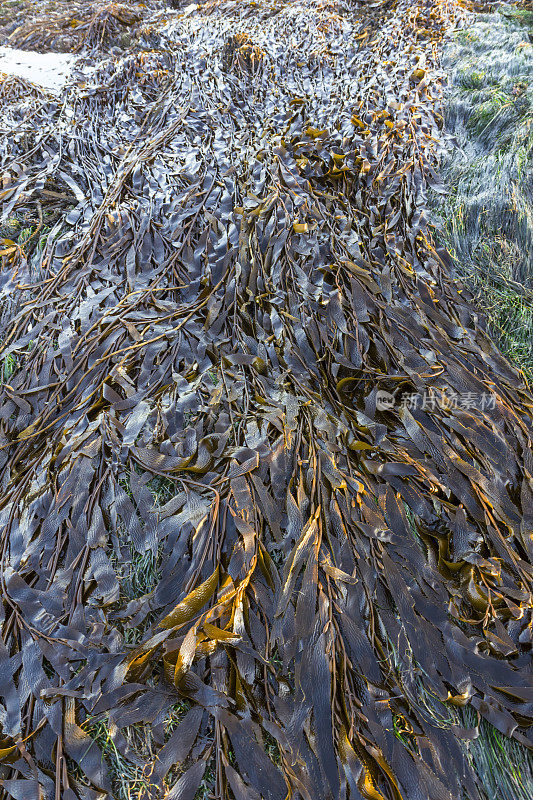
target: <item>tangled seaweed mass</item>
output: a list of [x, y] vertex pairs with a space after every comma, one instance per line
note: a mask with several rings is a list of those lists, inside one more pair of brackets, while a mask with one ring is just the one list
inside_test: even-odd
[[[429, 224], [427, 190], [443, 191], [435, 171], [443, 145], [439, 41], [462, 11], [453, 1], [351, 3], [228, 0], [160, 18], [152, 34], [160, 44], [153, 51], [106, 59], [80, 75], [60, 99], [9, 92], [1, 123], [2, 211], [56, 208], [53, 229], [31, 256], [16, 240], [3, 240], [1, 277], [3, 381], [0, 404], [2, 638], [0, 644], [1, 787], [10, 798], [84, 800], [116, 796], [116, 785], [89, 725], [106, 718], [117, 751], [144, 774], [143, 797], [193, 800], [202, 785], [211, 797], [238, 800], [458, 800], [478, 797], [477, 779], [459, 742], [476, 731], [438, 724], [431, 708], [468, 704], [503, 733], [533, 747], [532, 597], [533, 515], [532, 398], [521, 376], [496, 350], [450, 272], [446, 253], [434, 249]], [[148, 591], [125, 590], [125, 571], [131, 562], [153, 565], [154, 583]], [[137, 723], [151, 728], [153, 753], [136, 752], [124, 731]], [[163, 723], [179, 704], [183, 711], [172, 731]], [[456, 393], [470, 402], [444, 402]]]

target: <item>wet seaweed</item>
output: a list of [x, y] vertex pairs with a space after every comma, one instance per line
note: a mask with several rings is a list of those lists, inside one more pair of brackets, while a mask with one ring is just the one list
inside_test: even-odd
[[[11, 101], [1, 121], [2, 216], [59, 209], [57, 221], [33, 260], [18, 246], [2, 255], [0, 358], [6, 367], [0, 395], [1, 563], [0, 719], [3, 730], [1, 787], [10, 797], [93, 800], [123, 796], [125, 774], [144, 798], [296, 799], [457, 800], [482, 797], [474, 763], [460, 744], [482, 720], [526, 747], [532, 747], [532, 398], [520, 373], [496, 350], [450, 272], [450, 258], [431, 239], [428, 191], [445, 191], [436, 171], [443, 145], [439, 43], [463, 10], [452, 2], [349, 3], [212, 1], [199, 8], [147, 21], [167, 51], [136, 53], [83, 67], [60, 99], [36, 98], [31, 116]], [[439, 724], [438, 705], [475, 711], [475, 724]], [[154, 738], [136, 739], [148, 727]]]
[[84, 0], [20, 0], [19, 2], [5, 3], [5, 12], [0, 14], [0, 38], [2, 43], [26, 50], [66, 52], [76, 52], [97, 49], [101, 50], [118, 49], [135, 44], [140, 28], [149, 15], [169, 7], [165, 0], [146, 0], [142, 2], [121, 3], [110, 0], [95, 0], [91, 3]]

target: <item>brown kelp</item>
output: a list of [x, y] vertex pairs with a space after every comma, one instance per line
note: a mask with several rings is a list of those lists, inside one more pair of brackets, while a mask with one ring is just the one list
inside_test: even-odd
[[[521, 744], [532, 746], [533, 696], [531, 649], [533, 522], [532, 398], [521, 376], [495, 349], [448, 270], [446, 253], [434, 247], [429, 228], [427, 190], [444, 191], [434, 167], [443, 142], [438, 59], [440, 38], [461, 11], [454, 2], [353, 3], [219, 0], [153, 21], [154, 51], [103, 61], [59, 97], [37, 96], [31, 113], [11, 102], [2, 121], [2, 214], [33, 213], [47, 232], [30, 253], [15, 239], [2, 246], [2, 388], [0, 411], [2, 641], [0, 647], [1, 785], [7, 797], [89, 799], [118, 796], [120, 775], [109, 770], [101, 749], [106, 735], [132, 776], [129, 796], [146, 798], [444, 800], [478, 797], [477, 777], [458, 742], [476, 735], [477, 725], [439, 724], [436, 709], [463, 706]], [[149, 748], [127, 733], [135, 726], [151, 728]]]
[[166, 7], [164, 0], [146, 0], [142, 2], [121, 3], [109, 0], [7, 0], [0, 10], [0, 38], [5, 39], [12, 46], [28, 50], [49, 51], [78, 51], [86, 47], [107, 49], [121, 45], [132, 44], [136, 39], [143, 21], [152, 13]]

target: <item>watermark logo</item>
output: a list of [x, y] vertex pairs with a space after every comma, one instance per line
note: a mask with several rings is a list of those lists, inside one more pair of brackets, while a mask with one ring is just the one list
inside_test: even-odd
[[455, 409], [488, 411], [496, 409], [496, 395], [487, 392], [477, 393], [471, 392], [459, 393], [452, 391], [443, 391], [437, 392], [430, 390], [419, 393], [403, 393], [397, 397], [383, 390], [377, 390], [376, 395], [376, 410], [381, 411], [390, 411], [396, 408], [405, 408], [412, 410], [434, 411], [438, 409], [445, 410]]
[[376, 406], [377, 410], [384, 411], [391, 410], [395, 407], [396, 403], [395, 396], [383, 390], [378, 390], [376, 393]]

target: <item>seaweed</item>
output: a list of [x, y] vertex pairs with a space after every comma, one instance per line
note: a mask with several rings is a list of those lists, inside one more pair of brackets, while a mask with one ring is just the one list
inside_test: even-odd
[[[54, 214], [46, 239], [29, 257], [17, 240], [1, 254], [0, 480], [2, 635], [0, 653], [1, 788], [10, 797], [94, 800], [101, 797], [244, 800], [458, 800], [483, 797], [475, 761], [462, 746], [485, 722], [527, 748], [532, 746], [531, 594], [533, 512], [532, 397], [522, 374], [499, 353], [451, 270], [450, 256], [434, 242], [428, 193], [446, 191], [436, 170], [447, 141], [442, 126], [441, 40], [467, 12], [454, 2], [334, 3], [329, 1], [209, 0], [200, 7], [144, 17], [160, 48], [86, 62], [60, 98], [13, 99], [3, 105], [0, 146], [2, 216]], [[468, 708], [476, 719], [443, 719], [440, 708]]]

